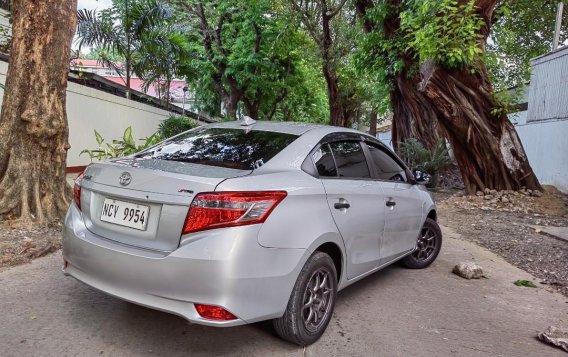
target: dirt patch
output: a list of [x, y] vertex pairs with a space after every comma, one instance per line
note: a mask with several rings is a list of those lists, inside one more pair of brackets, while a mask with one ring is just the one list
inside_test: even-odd
[[29, 262], [34, 259], [59, 250], [62, 246], [62, 225], [57, 225], [46, 228], [29, 229], [10, 227], [8, 224], [4, 223], [0, 225], [0, 269]]
[[513, 202], [502, 202], [501, 199], [492, 204], [483, 196], [464, 196], [462, 191], [443, 191], [434, 193], [438, 201], [439, 217], [441, 224], [447, 226], [461, 235], [463, 239], [474, 242], [504, 257], [507, 261], [539, 278], [541, 283], [548, 285], [568, 297], [568, 243], [540, 233], [527, 225], [568, 227], [568, 197], [553, 187], [547, 186], [540, 197], [513, 193]]

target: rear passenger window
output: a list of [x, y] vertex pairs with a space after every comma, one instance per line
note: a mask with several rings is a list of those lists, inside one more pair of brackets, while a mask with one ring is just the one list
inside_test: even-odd
[[341, 141], [337, 142], [329, 143], [333, 154], [337, 168], [338, 176], [348, 178], [371, 178], [370, 174], [363, 150], [359, 142], [353, 141]]
[[323, 177], [333, 177], [337, 176], [337, 172], [334, 159], [329, 147], [326, 143], [325, 145], [323, 145], [317, 150], [313, 154], [313, 160], [316, 166], [319, 175]]
[[406, 182], [407, 180], [405, 169], [398, 164], [393, 158], [382, 149], [378, 147], [368, 144], [367, 146], [369, 150], [371, 158], [375, 167], [375, 178], [382, 180], [393, 181], [399, 181]]

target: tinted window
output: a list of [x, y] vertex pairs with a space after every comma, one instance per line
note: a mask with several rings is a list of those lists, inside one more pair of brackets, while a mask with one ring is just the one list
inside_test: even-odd
[[359, 142], [351, 141], [342, 141], [338, 142], [334, 142], [329, 144], [333, 153], [337, 168], [338, 176], [342, 177], [361, 178], [370, 178], [369, 168], [368, 167], [363, 150]]
[[313, 160], [316, 166], [319, 175], [326, 177], [333, 176], [337, 176], [337, 172], [333, 156], [329, 147], [327, 144], [323, 145], [317, 150], [313, 154]]
[[296, 139], [297, 135], [264, 131], [246, 131], [242, 129], [212, 128], [203, 128], [188, 132], [182, 135], [166, 141], [148, 151], [140, 153], [136, 157], [186, 162], [245, 170], [259, 168]]
[[370, 155], [376, 170], [375, 175], [377, 179], [393, 181], [407, 181], [405, 169], [400, 166], [393, 158], [382, 149], [378, 147], [371, 145], [367, 145], [370, 153]]

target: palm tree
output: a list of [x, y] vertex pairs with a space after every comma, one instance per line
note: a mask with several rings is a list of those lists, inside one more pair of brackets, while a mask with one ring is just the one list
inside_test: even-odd
[[[144, 72], [144, 68], [136, 64], [137, 54], [144, 52], [144, 39], [148, 37], [147, 34], [153, 31], [162, 23], [167, 21], [173, 14], [163, 2], [155, 0], [114, 0], [111, 8], [100, 11], [83, 9], [78, 11], [78, 24], [77, 33], [79, 50], [84, 46], [90, 46], [99, 48], [99, 60], [103, 65], [113, 69], [124, 79], [127, 88], [126, 97], [130, 99], [131, 78], [135, 68], [138, 75]], [[108, 53], [116, 54], [124, 58], [124, 62], [120, 64], [112, 60]]]

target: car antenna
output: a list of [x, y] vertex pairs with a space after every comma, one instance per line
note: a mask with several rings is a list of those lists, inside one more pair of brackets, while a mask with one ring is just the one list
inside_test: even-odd
[[256, 123], [256, 120], [248, 116], [243, 116], [243, 120], [241, 122], [241, 126], [250, 126]]

